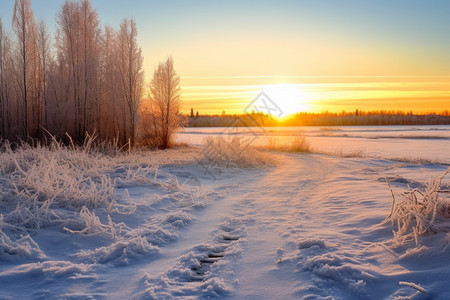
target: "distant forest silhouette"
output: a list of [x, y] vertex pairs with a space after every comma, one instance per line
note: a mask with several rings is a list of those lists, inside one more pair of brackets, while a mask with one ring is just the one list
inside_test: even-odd
[[188, 127], [223, 127], [234, 126], [238, 127], [243, 126], [342, 126], [361, 126], [402, 125], [450, 125], [450, 115], [448, 110], [438, 113], [419, 114], [411, 112], [395, 111], [370, 111], [368, 112], [356, 110], [352, 112], [344, 112], [334, 113], [328, 112], [316, 113], [300, 112], [281, 119], [275, 118], [267, 114], [257, 113], [237, 115], [228, 115], [223, 113], [222, 115], [203, 115], [199, 114], [195, 115], [191, 114], [188, 119]]

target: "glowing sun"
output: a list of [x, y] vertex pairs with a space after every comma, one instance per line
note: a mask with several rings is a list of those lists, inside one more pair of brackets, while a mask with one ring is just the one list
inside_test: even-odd
[[283, 113], [282, 113], [281, 117], [285, 117], [289, 115], [297, 112], [301, 112], [308, 111], [309, 107], [307, 94], [302, 89], [299, 85], [293, 84], [271, 84], [273, 85], [268, 85], [264, 88], [264, 92], [270, 97], [270, 99], [280, 107]]

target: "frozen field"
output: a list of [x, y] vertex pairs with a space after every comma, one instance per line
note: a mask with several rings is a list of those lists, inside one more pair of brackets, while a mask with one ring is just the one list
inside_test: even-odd
[[319, 127], [308, 126], [302, 127], [274, 127], [256, 128], [258, 127], [232, 129], [228, 128], [186, 128], [179, 136], [179, 140], [189, 144], [198, 145], [203, 144], [205, 137], [218, 134], [242, 136], [249, 137], [254, 145], [263, 145], [268, 143], [270, 139], [274, 139], [281, 143], [289, 143], [299, 136], [306, 136], [316, 151], [332, 154], [350, 154], [363, 151], [368, 157], [408, 160], [414, 160], [450, 163], [450, 125], [432, 125], [430, 126], [341, 126]]
[[[424, 190], [430, 178], [442, 176], [449, 166], [450, 126], [416, 128], [391, 127], [311, 128], [302, 131], [321, 152], [343, 154], [365, 147], [366, 157], [352, 157], [315, 153], [282, 154], [276, 153], [264, 154], [270, 164], [254, 168], [222, 167], [214, 169], [216, 181], [197, 162], [203, 155], [201, 146], [161, 152], [147, 152], [110, 157], [85, 151], [73, 151], [63, 148], [20, 149], [15, 152], [3, 151], [0, 155], [0, 299], [170, 299], [175, 297], [192, 298], [267, 299], [450, 299], [450, 226], [448, 219], [440, 220], [441, 231], [420, 236], [417, 244], [413, 241], [400, 244], [394, 239], [392, 222], [382, 223], [391, 210], [392, 197], [386, 182], [387, 177], [395, 194], [414, 188]], [[213, 135], [222, 129], [186, 129], [179, 139], [201, 145], [200, 136]], [[255, 142], [272, 134], [285, 141], [299, 134], [297, 129], [271, 129], [271, 134], [260, 134]], [[441, 190], [450, 190], [450, 175], [442, 181]]]

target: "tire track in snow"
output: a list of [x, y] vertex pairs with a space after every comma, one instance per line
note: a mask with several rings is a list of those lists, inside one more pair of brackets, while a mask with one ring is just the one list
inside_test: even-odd
[[136, 294], [136, 298], [155, 299], [168, 299], [181, 296], [190, 298], [205, 297], [219, 297], [228, 295], [232, 292], [234, 283], [233, 268], [230, 262], [234, 261], [238, 258], [242, 251], [242, 244], [245, 243], [246, 232], [245, 227], [239, 220], [229, 218], [212, 233], [210, 239], [203, 243], [194, 246], [185, 254], [177, 258], [177, 262], [166, 272], [162, 275], [156, 277], [146, 273], [142, 280], [142, 284], [144, 291]]

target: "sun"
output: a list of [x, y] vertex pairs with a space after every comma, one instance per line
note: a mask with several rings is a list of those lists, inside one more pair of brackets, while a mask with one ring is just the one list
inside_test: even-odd
[[282, 112], [281, 118], [288, 116], [297, 112], [301, 112], [308, 111], [310, 107], [307, 94], [300, 85], [296, 84], [273, 84], [265, 86], [264, 91], [270, 98], [275, 104], [281, 108]]

